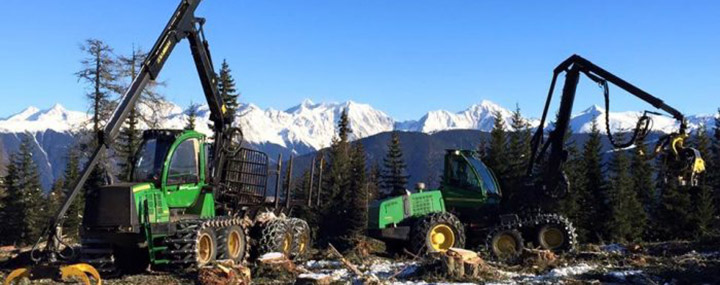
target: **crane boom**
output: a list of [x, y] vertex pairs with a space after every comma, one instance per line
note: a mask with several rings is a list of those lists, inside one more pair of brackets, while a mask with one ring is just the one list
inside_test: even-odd
[[[539, 159], [549, 149], [547, 164], [543, 169], [542, 187], [547, 191], [554, 192], [561, 188], [560, 194], [567, 190], [567, 180], [562, 171], [562, 166], [568, 156], [565, 147], [566, 132], [568, 131], [577, 88], [581, 74], [604, 87], [606, 107], [609, 105], [608, 82], [624, 90], [634, 96], [667, 113], [679, 122], [680, 127], [678, 133], [670, 134], [667, 138], [679, 138], [672, 142], [673, 146], [683, 148], [689, 151], [683, 151], [675, 149], [673, 155], [678, 156], [686, 155], [690, 157], [677, 158], [678, 161], [690, 161], [682, 163], [683, 167], [690, 165], [691, 176], [702, 170], [694, 165], [704, 164], [698, 152], [690, 148], [682, 147], [682, 141], [686, 136], [686, 122], [683, 114], [663, 101], [578, 55], [572, 55], [557, 66], [554, 70], [550, 88], [548, 93], [540, 123], [531, 141], [531, 155], [527, 171], [528, 177], [532, 177]], [[557, 79], [561, 73], [565, 73], [565, 79], [554, 129], [548, 134], [547, 141], [543, 142], [544, 136], [544, 127], [547, 121], [548, 110], [552, 100]], [[639, 122], [632, 139], [622, 146], [618, 146], [613, 139], [608, 126], [607, 128], [608, 136], [615, 147], [625, 147], [631, 145], [640, 132], [642, 136], [647, 133], [647, 129], [641, 130], [644, 124], [645, 129], [650, 125], [646, 122], [651, 119], [644, 113]]]
[[[208, 103], [215, 135], [214, 148], [217, 153], [214, 157], [213, 166], [220, 166], [225, 158], [222, 151], [224, 144], [228, 142], [229, 136], [226, 131], [231, 127], [233, 119], [226, 110], [225, 104], [217, 89], [217, 78], [214, 70], [207, 43], [202, 32], [202, 27], [205, 19], [195, 17], [194, 13], [201, 0], [183, 0], [178, 6], [143, 63], [140, 70], [123, 96], [104, 128], [97, 135], [98, 142], [90, 157], [63, 203], [49, 223], [42, 236], [47, 236], [48, 240], [45, 250], [49, 255], [49, 261], [53, 262], [57, 259], [58, 243], [58, 227], [62, 225], [65, 214], [105, 152], [118, 136], [120, 129], [130, 112], [134, 108], [149, 80], [156, 80], [165, 63], [177, 44], [184, 39], [188, 39], [193, 57], [205, 97]], [[211, 178], [214, 182], [217, 177], [217, 170], [211, 169]], [[33, 255], [33, 260], [39, 262], [41, 258]], [[33, 254], [39, 243], [39, 239], [33, 248]]]

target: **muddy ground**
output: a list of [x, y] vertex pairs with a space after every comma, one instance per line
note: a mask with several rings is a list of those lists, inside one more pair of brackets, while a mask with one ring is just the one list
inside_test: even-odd
[[[489, 261], [482, 278], [462, 280], [450, 278], [443, 271], [437, 260], [412, 258], [407, 256], [398, 256], [390, 257], [380, 252], [369, 254], [351, 254], [346, 257], [363, 273], [362, 277], [356, 276], [334, 257], [318, 251], [314, 253], [312, 259], [297, 264], [299, 271], [305, 271], [310, 273], [291, 273], [262, 266], [252, 266], [252, 278], [254, 284], [291, 284], [300, 279], [314, 278], [329, 281], [333, 284], [361, 284], [369, 280], [378, 280], [380, 284], [447, 284], [451, 283], [526, 284], [577, 284], [600, 283], [637, 284], [720, 284], [720, 238], [701, 242], [688, 242], [682, 241], [629, 245], [613, 244], [601, 246], [597, 245], [584, 245], [575, 253], [562, 255], [551, 261], [528, 258], [519, 261], [513, 265]], [[104, 284], [197, 284], [197, 276], [193, 274], [180, 275], [159, 271], [148, 270], [145, 274], [127, 276], [117, 279], [105, 280]], [[0, 270], [0, 278], [4, 279], [9, 270], [8, 259], [17, 255], [8, 250], [0, 249]], [[52, 280], [32, 281], [32, 284], [59, 284]]]

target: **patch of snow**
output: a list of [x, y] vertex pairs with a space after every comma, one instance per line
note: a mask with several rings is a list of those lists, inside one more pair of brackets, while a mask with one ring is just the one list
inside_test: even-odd
[[304, 267], [307, 269], [318, 269], [335, 268], [339, 268], [343, 266], [341, 262], [340, 261], [324, 260], [309, 260], [305, 262]]
[[284, 258], [284, 254], [279, 252], [269, 252], [271, 253], [266, 253], [257, 259], [261, 261], [263, 260], [267, 260], [278, 259]]
[[584, 274], [593, 270], [598, 266], [583, 263], [576, 265], [572, 266], [555, 268], [546, 274], [538, 276], [544, 278], [549, 278], [553, 279]]
[[629, 275], [630, 276], [640, 275], [644, 273], [640, 270], [626, 270], [622, 271], [613, 271], [608, 273], [608, 275], [620, 281], [625, 281]]
[[609, 244], [601, 247], [601, 251], [602, 250], [606, 252], [619, 254], [623, 254], [627, 252], [627, 249], [623, 245], [615, 243], [611, 244]]

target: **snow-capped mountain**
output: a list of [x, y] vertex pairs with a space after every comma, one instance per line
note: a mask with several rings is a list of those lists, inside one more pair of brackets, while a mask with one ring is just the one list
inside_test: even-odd
[[[511, 111], [485, 99], [461, 112], [451, 112], [443, 110], [430, 111], [417, 120], [397, 121], [385, 113], [369, 105], [350, 101], [342, 103], [314, 103], [306, 99], [301, 104], [283, 111], [270, 108], [263, 109], [253, 104], [242, 104], [237, 111], [236, 124], [242, 127], [247, 143], [272, 155], [305, 154], [329, 146], [336, 133], [336, 126], [342, 110], [347, 110], [352, 132], [350, 139], [358, 139], [393, 130], [429, 133], [457, 129], [471, 129], [483, 131], [490, 131], [494, 122], [493, 116], [496, 111], [501, 113], [509, 130]], [[67, 149], [75, 141], [74, 132], [89, 126], [89, 117], [85, 112], [68, 110], [56, 103], [52, 108], [42, 110], [35, 107], [30, 107], [6, 118], [0, 118], [0, 166], [7, 163], [9, 155], [17, 150], [23, 133], [32, 134], [34, 146], [34, 159], [40, 168], [43, 184], [46, 188], [63, 172]], [[139, 105], [139, 111], [145, 120], [140, 123], [140, 128], [184, 128], [188, 116], [182, 108], [170, 102], [162, 102], [156, 114], [149, 106]], [[602, 131], [605, 125], [605, 110], [597, 106], [592, 106], [572, 116], [571, 127], [575, 132], [589, 132], [593, 120]], [[610, 112], [612, 131], [626, 131], [634, 128], [641, 112]], [[677, 123], [670, 117], [653, 115], [654, 130], [669, 132], [677, 130]], [[196, 130], [207, 134], [211, 133], [208, 125], [210, 113], [207, 106], [199, 106]], [[696, 115], [687, 117], [691, 131], [702, 124], [712, 125], [713, 115]], [[536, 127], [539, 120], [529, 119], [530, 126]]]

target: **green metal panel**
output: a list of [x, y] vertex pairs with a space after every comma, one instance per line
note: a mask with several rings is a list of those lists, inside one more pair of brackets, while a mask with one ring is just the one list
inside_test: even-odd
[[379, 202], [370, 207], [371, 214], [368, 215], [374, 219], [369, 223], [371, 228], [383, 229], [389, 226], [393, 226], [409, 218], [421, 216], [431, 213], [445, 211], [445, 207], [441, 191], [434, 190], [417, 193], [390, 198]]

